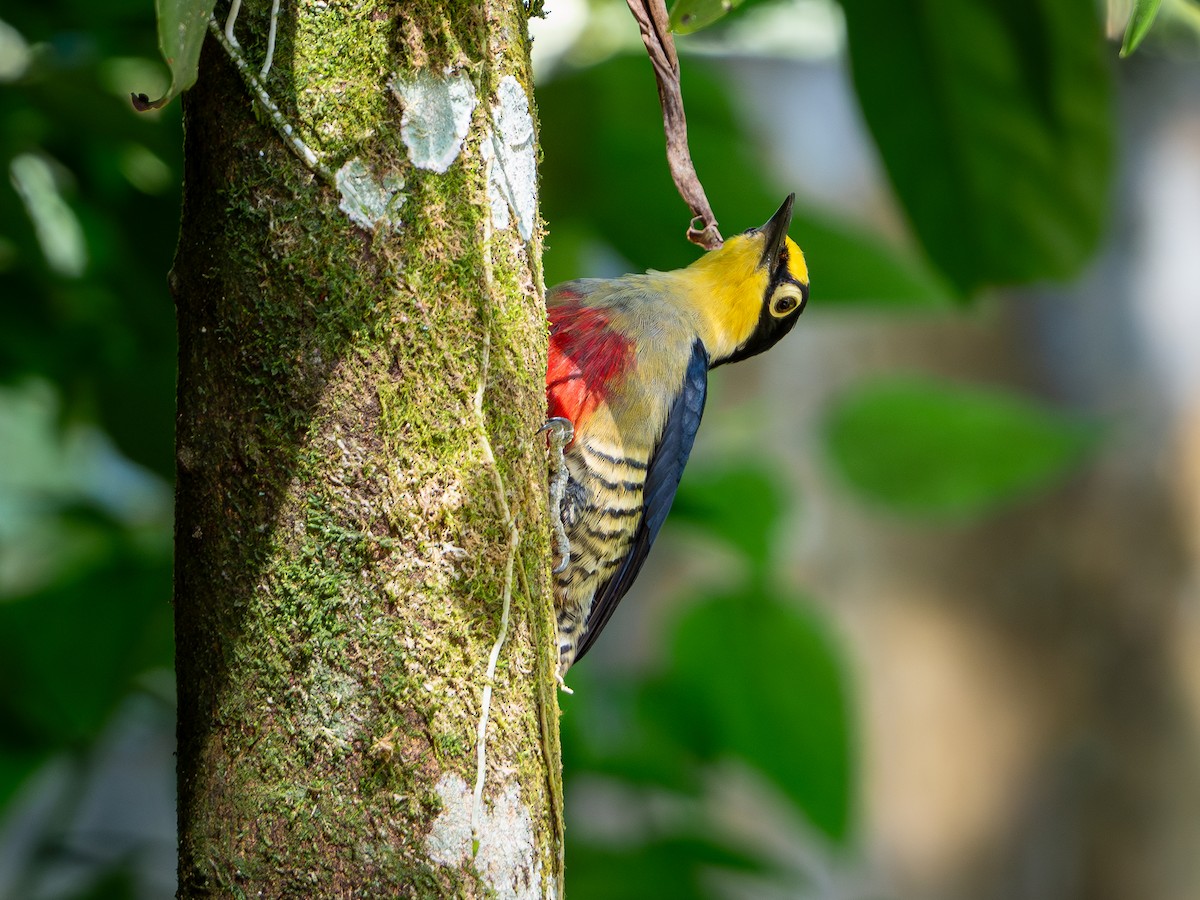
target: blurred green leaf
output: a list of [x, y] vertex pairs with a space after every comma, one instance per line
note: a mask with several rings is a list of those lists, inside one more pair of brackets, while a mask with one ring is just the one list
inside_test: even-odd
[[700, 30], [717, 21], [742, 4], [746, 0], [677, 0], [670, 9], [669, 20], [671, 31], [680, 34], [690, 34]]
[[144, 94], [134, 95], [134, 105], [141, 110], [161, 108], [195, 83], [201, 49], [216, 0], [156, 0], [156, 5], [160, 51], [171, 72], [171, 84], [166, 94], [153, 102]]
[[808, 209], [793, 216], [792, 233], [800, 242], [810, 269], [817, 268], [813, 278], [814, 303], [867, 303], [906, 308], [938, 308], [951, 306], [957, 299], [954, 289], [937, 273], [916, 258], [888, 245], [877, 236], [860, 231], [832, 217]]
[[81, 892], [70, 896], [69, 900], [136, 900], [140, 895], [138, 882], [127, 865], [120, 865], [116, 868], [105, 872], [93, 883], [84, 888]]
[[48, 754], [37, 750], [0, 747], [0, 811], [4, 810], [25, 781], [40, 766], [45, 762]]
[[713, 472], [689, 472], [682, 482], [672, 509], [672, 520], [690, 522], [723, 539], [747, 555], [758, 575], [766, 576], [771, 534], [784, 510], [776, 480], [768, 473], [752, 467], [739, 467]]
[[849, 833], [853, 766], [848, 701], [843, 670], [831, 640], [815, 619], [760, 593], [714, 599], [688, 611], [677, 630], [672, 667], [665, 679], [647, 689], [645, 715], [661, 729], [668, 729], [698, 760], [739, 759], [771, 780], [821, 832], [843, 844]]
[[1097, 443], [1097, 427], [1047, 410], [1024, 398], [997, 390], [951, 386], [929, 378], [880, 379], [857, 387], [839, 399], [827, 421], [824, 436], [830, 456], [849, 483], [871, 499], [900, 511], [931, 515], [978, 514], [1042, 488], [1080, 464]]
[[1138, 47], [1149, 31], [1158, 13], [1162, 0], [1134, 0], [1134, 6], [1126, 28], [1120, 54], [1123, 58], [1128, 56]]
[[[154, 115], [139, 115], [130, 107], [129, 92], [165, 88], [164, 71], [157, 59], [153, 4], [143, 0], [107, 0], [103, 3], [7, 4], [1, 16], [34, 51], [25, 74], [0, 88], [0, 173], [30, 154], [51, 168], [54, 188], [77, 218], [86, 246], [87, 265], [78, 278], [48, 265], [29, 208], [6, 177], [0, 177], [0, 395], [1, 419], [16, 395], [53, 385], [53, 402], [38, 404], [45, 418], [17, 428], [0, 421], [0, 698], [0, 816], [29, 775], [56, 757], [60, 763], [95, 739], [147, 668], [165, 673], [172, 657], [169, 493], [166, 479], [173, 478], [175, 323], [166, 280], [178, 233], [181, 111], [178, 103]], [[155, 491], [168, 496], [153, 516], [143, 516], [127, 503], [142, 492], [128, 478], [127, 456], [163, 476]], [[39, 871], [60, 863], [75, 872], [80, 860], [58, 854], [62, 823], [55, 819], [45, 853], [31, 863]], [[130, 896], [116, 877], [92, 886], [90, 897]]]
[[588, 661], [571, 669], [567, 681], [575, 694], [560, 696], [561, 717], [560, 725], [564, 764], [568, 782], [581, 774], [606, 776], [628, 784], [652, 787], [684, 796], [697, 796], [703, 787], [692, 755], [681, 760], [681, 743], [677, 740], [664, 740], [655, 722], [649, 730], [643, 718], [637, 714], [643, 682], [608, 670], [597, 676]]
[[[634, 270], [679, 268], [695, 260], [699, 251], [684, 239], [690, 216], [671, 180], [666, 163], [662, 122], [653, 75], [645, 58], [625, 56], [551, 80], [538, 88], [542, 146], [543, 213], [551, 227], [545, 260], [548, 285], [586, 275], [621, 274], [595, 271], [595, 261], [587, 256], [588, 242], [611, 248]], [[798, 203], [790, 232], [805, 252], [813, 276], [813, 304], [865, 301], [908, 306], [944, 305], [950, 301], [945, 284], [920, 262], [831, 217]], [[725, 91], [700, 62], [681, 60], [691, 150], [700, 176], [726, 235], [763, 224], [788, 191], [764, 183], [762, 162], [749, 150], [750, 142], [734, 118]]]
[[701, 838], [654, 839], [648, 843], [619, 848], [599, 848], [578, 840], [568, 841], [566, 865], [570, 873], [570, 891], [572, 899], [624, 900], [710, 900], [717, 894], [704, 888], [704, 869], [721, 868], [753, 872], [762, 870], [762, 863], [747, 856]]
[[145, 149], [177, 176], [182, 167], [178, 104], [152, 117], [133, 113], [125, 94], [106, 76], [108, 60], [96, 57], [93, 43], [110, 36], [112, 57], [141, 60], [145, 51], [153, 52], [152, 31], [128, 24], [146, 20], [136, 8], [124, 12], [126, 24], [119, 29], [112, 24], [113, 6], [86, 9], [88, 51], [74, 68], [55, 48], [71, 45], [36, 8], [20, 8], [20, 15], [30, 17], [28, 37], [47, 49], [39, 58], [39, 75], [0, 90], [0, 170], [7, 171], [13, 159], [28, 152], [49, 160], [84, 231], [89, 263], [81, 279], [64, 278], [48, 268], [23, 204], [4, 178], [0, 180], [0, 219], [5, 237], [17, 248], [10, 267], [0, 272], [0, 296], [13, 301], [0, 304], [0, 382], [20, 381], [33, 374], [56, 385], [64, 401], [63, 418], [95, 422], [116, 441], [123, 454], [169, 479], [174, 475], [173, 429], [174, 413], [175, 329], [172, 303], [165, 284], [178, 231], [178, 183], [159, 195], [149, 195], [129, 180], [125, 164], [131, 144]]
[[843, 0], [853, 74], [862, 109], [896, 190], [928, 255], [958, 289], [968, 294], [984, 286], [1071, 276], [1091, 256], [1101, 234], [1110, 187], [1113, 150], [1112, 89], [1095, 2], [1084, 0]]
[[151, 668], [171, 666], [173, 654], [170, 564], [165, 560], [146, 559], [126, 552], [77, 580], [60, 582], [37, 594], [0, 603], [0, 683], [6, 686], [0, 697], [0, 716], [6, 724], [6, 734], [22, 736], [22, 742], [78, 742], [93, 738], [131, 686], [135, 676]]

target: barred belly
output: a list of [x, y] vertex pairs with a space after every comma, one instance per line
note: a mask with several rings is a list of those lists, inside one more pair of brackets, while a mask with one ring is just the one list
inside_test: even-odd
[[578, 648], [586, 633], [588, 617], [597, 593], [616, 572], [628, 553], [642, 514], [646, 463], [622, 450], [593, 441], [580, 441], [565, 453], [569, 476], [562, 508], [562, 518], [571, 548], [570, 564], [557, 576], [556, 591], [559, 650], [559, 673], [564, 674], [576, 658]]

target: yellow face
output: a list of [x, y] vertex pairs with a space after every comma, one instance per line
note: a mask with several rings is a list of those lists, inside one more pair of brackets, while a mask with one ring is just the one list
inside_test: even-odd
[[[807, 300], [808, 272], [803, 252], [789, 237], [771, 234], [765, 227], [728, 238], [722, 247], [706, 254], [691, 265], [687, 271], [699, 280], [694, 300], [712, 325], [714, 333], [709, 351], [714, 357], [742, 358], [767, 348], [791, 328]], [[739, 353], [739, 348], [750, 348], [750, 352]]]

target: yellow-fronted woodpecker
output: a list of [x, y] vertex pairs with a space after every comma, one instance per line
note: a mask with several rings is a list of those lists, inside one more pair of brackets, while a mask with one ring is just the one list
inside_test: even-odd
[[559, 513], [569, 544], [567, 563], [555, 574], [560, 676], [588, 651], [637, 575], [669, 511], [703, 413], [709, 368], [750, 357], [771, 347], [793, 327], [808, 298], [808, 273], [801, 249], [787, 236], [794, 195], [790, 195], [766, 224], [737, 235], [684, 269], [568, 282], [551, 289], [547, 301], [550, 329], [547, 381], [548, 413], [565, 445], [565, 481]]

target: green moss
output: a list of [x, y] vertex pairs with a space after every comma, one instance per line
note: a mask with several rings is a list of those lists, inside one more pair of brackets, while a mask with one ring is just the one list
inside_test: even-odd
[[387, 117], [390, 104], [387, 90], [389, 49], [394, 43], [395, 15], [391, 4], [380, 0], [365, 0], [354, 4], [329, 3], [321, 10], [297, 17], [293, 69], [296, 107], [304, 138], [314, 149], [339, 161], [374, 135], [380, 123]]

